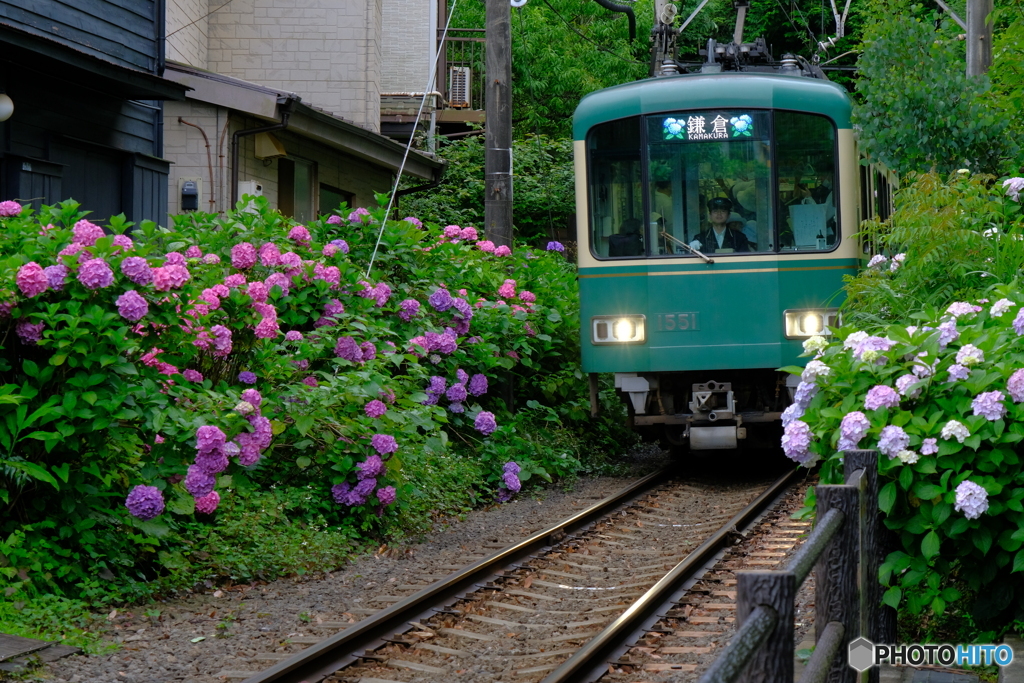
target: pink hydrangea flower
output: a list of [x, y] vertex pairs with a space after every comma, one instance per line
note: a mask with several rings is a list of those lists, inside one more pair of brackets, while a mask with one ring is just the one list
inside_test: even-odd
[[464, 240], [476, 241], [479, 237], [477, 229], [473, 227], [466, 227], [461, 230], [459, 237]]
[[387, 412], [387, 406], [380, 400], [375, 399], [366, 404], [364, 410], [367, 416], [374, 419], [379, 418]]
[[524, 290], [519, 293], [519, 297], [523, 302], [528, 303], [534, 303], [536, 300], [536, 295], [529, 291]]
[[202, 257], [204, 263], [210, 265], [215, 265], [220, 263], [221, 259], [219, 255], [211, 253], [208, 253]]
[[[133, 249], [134, 245], [133, 241], [127, 235], [116, 235], [113, 239], [113, 245], [126, 251]], [[117, 253], [117, 248], [113, 251]]]
[[203, 382], [203, 375], [197, 371], [193, 369], [186, 369], [182, 374], [185, 379], [192, 382]]
[[0, 202], [0, 217], [9, 217], [18, 216], [22, 210], [22, 205], [15, 201], [11, 200]]
[[370, 223], [369, 218], [365, 221], [363, 219], [364, 216], [369, 217], [370, 215], [369, 211], [363, 207], [359, 207], [349, 214], [348, 219], [349, 223]]
[[49, 288], [49, 281], [43, 268], [37, 262], [29, 262], [21, 267], [18, 272], [16, 278], [16, 282], [19, 288], [24, 295], [31, 298], [43, 293]]
[[283, 295], [288, 295], [289, 293], [292, 282], [290, 277], [284, 273], [276, 272], [268, 276], [264, 282], [268, 289], [278, 285], [281, 289]]
[[231, 250], [232, 266], [237, 269], [243, 270], [253, 267], [257, 262], [257, 253], [255, 248], [250, 242], [242, 242], [233, 246]]
[[311, 241], [312, 237], [308, 228], [304, 226], [299, 225], [294, 227], [289, 231], [288, 238], [289, 239], [304, 245], [308, 245]]
[[268, 287], [263, 282], [255, 281], [248, 284], [247, 295], [255, 302], [265, 302], [269, 294]]
[[165, 265], [175, 265], [184, 266], [186, 263], [186, 259], [184, 255], [178, 252], [171, 251], [165, 255]]
[[886, 385], [877, 385], [869, 390], [865, 400], [865, 408], [869, 410], [874, 410], [881, 407], [898, 407], [900, 400], [900, 396], [895, 390]]
[[261, 264], [268, 267], [272, 267], [278, 264], [280, 257], [280, 251], [276, 244], [272, 243], [266, 243], [260, 247], [259, 254]]
[[223, 285], [229, 288], [236, 288], [244, 286], [247, 282], [246, 277], [242, 274], [233, 274], [228, 276], [224, 280]]
[[220, 497], [217, 491], [211, 491], [210, 493], [195, 499], [195, 508], [196, 512], [204, 514], [212, 514], [217, 508], [220, 501]]
[[172, 289], [180, 288], [186, 282], [191, 279], [191, 274], [185, 266], [177, 264], [171, 264], [152, 269], [154, 288], [158, 291], [168, 291]]
[[486, 253], [495, 252], [495, 246], [493, 242], [488, 240], [483, 240], [478, 242], [477, 242], [476, 246], [482, 251]]
[[145, 285], [152, 282], [153, 276], [152, 270], [145, 258], [132, 256], [123, 259], [120, 266], [121, 270], [130, 281], [137, 285]]
[[516, 286], [516, 281], [513, 279], [506, 279], [502, 285], [498, 288], [498, 295], [506, 299], [510, 299], [515, 298], [516, 292], [515, 290]]
[[499, 257], [503, 257], [511, 255], [512, 253], [511, 249], [507, 245], [502, 245], [495, 248], [494, 254]]
[[340, 216], [336, 215], [332, 215], [327, 218], [327, 223], [333, 225], [339, 225], [343, 222]]
[[188, 247], [185, 253], [186, 258], [200, 258], [203, 256], [202, 251], [197, 245], [192, 245]]
[[339, 252], [339, 247], [335, 245], [331, 244], [327, 244], [323, 247], [322, 252], [323, 256], [330, 257], [334, 255]]
[[385, 455], [396, 452], [398, 450], [398, 446], [397, 442], [393, 436], [382, 434], [374, 434], [371, 438], [371, 446], [381, 455]]
[[87, 246], [93, 246], [98, 239], [103, 238], [105, 234], [102, 228], [84, 219], [77, 222], [73, 228], [73, 238], [74, 242]]

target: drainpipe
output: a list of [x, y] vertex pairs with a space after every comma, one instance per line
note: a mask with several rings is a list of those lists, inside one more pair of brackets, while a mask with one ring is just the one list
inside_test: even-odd
[[[287, 128], [289, 117], [293, 112], [295, 103], [300, 99], [295, 96], [288, 96], [278, 100], [279, 105], [283, 105], [281, 109], [281, 119], [279, 123], [266, 126], [236, 131], [232, 136], [231, 163], [231, 203], [229, 210], [235, 207], [238, 201], [239, 163], [239, 139], [243, 136], [248, 136], [271, 131], [283, 130]], [[283, 104], [280, 100], [284, 99]]]
[[203, 136], [207, 154], [209, 178], [210, 185], [208, 189], [209, 199], [209, 211], [216, 214], [215, 185], [214, 187], [215, 179], [213, 173], [211, 150], [211, 146], [207, 135], [202, 127], [194, 123], [189, 122], [178, 116], [178, 123], [198, 129]]

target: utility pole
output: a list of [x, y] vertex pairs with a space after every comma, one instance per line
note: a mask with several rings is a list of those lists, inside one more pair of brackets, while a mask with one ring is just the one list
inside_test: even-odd
[[511, 68], [511, 57], [510, 0], [486, 0], [486, 71], [485, 94], [486, 127], [485, 134], [485, 167], [486, 185], [485, 208], [485, 236], [497, 245], [512, 245], [512, 201]]
[[992, 35], [993, 27], [991, 16], [993, 9], [993, 0], [967, 0], [967, 19], [966, 36], [967, 68], [966, 73], [969, 78], [985, 74], [992, 63]]

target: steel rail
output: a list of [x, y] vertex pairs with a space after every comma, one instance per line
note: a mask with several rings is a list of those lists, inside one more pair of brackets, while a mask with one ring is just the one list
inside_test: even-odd
[[674, 466], [670, 464], [640, 479], [621, 491], [612, 495], [571, 517], [459, 570], [416, 593], [330, 637], [246, 679], [243, 683], [313, 683], [360, 659], [358, 652], [373, 649], [382, 645], [390, 638], [409, 629], [408, 623], [432, 616], [438, 608], [474, 591], [486, 582], [498, 577], [508, 567], [525, 558], [551, 547], [565, 538], [625, 506], [655, 486], [664, 482]]
[[732, 533], [743, 530], [753, 524], [767, 507], [806, 471], [795, 468], [779, 478], [746, 507], [734, 516], [710, 538], [687, 556], [615, 620], [545, 678], [541, 683], [579, 683], [596, 680], [607, 672], [609, 660], [625, 651], [637, 635], [647, 627], [648, 622], [658, 621], [660, 611], [668, 606], [686, 582], [712, 561]]

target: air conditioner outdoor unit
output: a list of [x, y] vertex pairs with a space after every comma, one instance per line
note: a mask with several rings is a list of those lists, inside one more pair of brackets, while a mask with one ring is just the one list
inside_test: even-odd
[[466, 66], [454, 66], [449, 69], [450, 74], [449, 83], [449, 106], [452, 108], [470, 108], [471, 75], [471, 68]]

